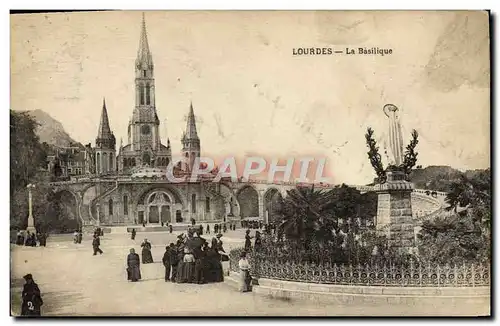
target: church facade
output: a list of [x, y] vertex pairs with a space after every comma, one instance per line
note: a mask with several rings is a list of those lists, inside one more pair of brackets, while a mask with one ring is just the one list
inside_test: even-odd
[[[160, 136], [160, 120], [156, 109], [155, 80], [153, 57], [149, 46], [145, 20], [143, 15], [138, 53], [134, 64], [135, 78], [135, 100], [132, 116], [128, 124], [126, 144], [120, 143], [117, 148], [116, 139], [111, 127], [105, 100], [103, 102], [100, 120], [96, 138], [92, 165], [96, 172], [69, 182], [62, 183], [62, 187], [73, 194], [76, 210], [74, 214], [86, 224], [113, 225], [132, 225], [137, 224], [160, 225], [164, 223], [189, 223], [191, 219], [209, 222], [220, 222], [232, 220], [240, 220], [243, 216], [257, 218], [263, 215], [263, 205], [264, 189], [259, 190], [252, 186], [236, 189], [230, 183], [205, 181], [171, 183], [166, 178], [167, 166], [172, 162], [172, 149], [169, 139], [163, 140]], [[185, 159], [185, 163], [175, 168], [188, 173], [201, 152], [201, 143], [197, 130], [194, 110], [192, 102], [188, 109], [187, 124], [181, 139], [181, 154]], [[241, 211], [239, 205], [240, 201], [246, 208]], [[272, 191], [276, 195], [280, 192]]]

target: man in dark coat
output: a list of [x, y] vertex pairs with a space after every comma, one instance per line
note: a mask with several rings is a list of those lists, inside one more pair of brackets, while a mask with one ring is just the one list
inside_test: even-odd
[[28, 230], [25, 235], [24, 244], [26, 246], [31, 246], [31, 234]]
[[45, 233], [41, 233], [39, 234], [39, 238], [40, 246], [41, 246], [45, 247], [46, 245], [47, 234]]
[[250, 235], [250, 231], [249, 229], [247, 230], [246, 231], [245, 239], [244, 250], [247, 252], [251, 251], [251, 241], [252, 237]]
[[32, 274], [28, 274], [23, 277], [26, 282], [24, 285], [22, 293], [22, 299], [21, 316], [41, 316], [41, 307], [43, 303], [40, 290], [38, 286], [33, 279]]
[[179, 257], [178, 253], [179, 249], [183, 244], [182, 235], [179, 235], [178, 238], [177, 242], [171, 249], [171, 254], [170, 258], [171, 270], [172, 273], [171, 278], [172, 282], [175, 282], [177, 277], [177, 273], [179, 261]]
[[198, 284], [202, 284], [205, 283], [204, 271], [205, 269], [206, 260], [205, 258], [206, 254], [203, 250], [202, 247], [206, 247], [207, 243], [203, 238], [199, 238], [203, 241], [200, 241], [200, 245], [195, 247], [193, 251], [193, 253], [195, 257], [194, 282]]
[[35, 233], [32, 233], [31, 235], [31, 239], [30, 244], [32, 247], [36, 247], [37, 244], [36, 237]]
[[16, 240], [16, 244], [19, 245], [23, 245], [24, 243], [24, 237], [21, 231], [18, 231]]
[[134, 240], [135, 240], [136, 234], [136, 230], [134, 229], [136, 228], [132, 229], [131, 234], [131, 239]]
[[104, 252], [99, 248], [100, 246], [100, 240], [99, 236], [95, 234], [92, 242], [93, 250], [93, 255], [96, 255], [97, 253], [101, 254]]
[[133, 282], [136, 282], [141, 279], [140, 266], [140, 258], [133, 248], [129, 250], [131, 251], [127, 257], [127, 279]]
[[162, 260], [163, 264], [165, 268], [165, 282], [170, 281], [171, 265], [171, 258], [174, 245], [173, 243], [170, 243], [170, 246], [167, 246], [163, 257]]

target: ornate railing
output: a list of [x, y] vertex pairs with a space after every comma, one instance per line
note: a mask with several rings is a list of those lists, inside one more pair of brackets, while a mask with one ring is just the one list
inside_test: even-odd
[[[249, 254], [252, 275], [257, 278], [263, 278], [297, 282], [315, 283], [341, 285], [381, 286], [392, 287], [477, 287], [490, 285], [490, 264], [465, 264], [452, 266], [448, 265], [443, 266], [430, 264], [424, 265], [410, 261], [408, 266], [386, 265], [382, 266], [372, 265], [365, 265], [319, 264], [300, 264], [260, 258], [256, 255]], [[230, 252], [230, 271], [239, 272], [238, 264], [239, 255], [243, 249], [235, 249]]]

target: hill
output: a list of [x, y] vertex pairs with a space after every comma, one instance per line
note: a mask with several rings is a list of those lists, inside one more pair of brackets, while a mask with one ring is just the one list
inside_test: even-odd
[[411, 180], [415, 185], [416, 188], [427, 189], [446, 192], [450, 191], [450, 184], [456, 181], [460, 181], [460, 176], [465, 175], [469, 178], [472, 178], [476, 175], [485, 171], [486, 170], [468, 170], [464, 172], [453, 168], [449, 166], [429, 166], [425, 168], [412, 170]]
[[73, 139], [69, 135], [64, 129], [63, 125], [58, 121], [53, 118], [48, 114], [41, 110], [34, 110], [26, 112], [39, 124], [36, 130], [36, 133], [40, 139], [40, 143], [46, 142], [47, 144], [59, 147], [67, 147], [73, 144], [80, 144]]

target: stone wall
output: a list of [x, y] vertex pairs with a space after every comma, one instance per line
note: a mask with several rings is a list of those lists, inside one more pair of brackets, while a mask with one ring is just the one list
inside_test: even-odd
[[[480, 315], [485, 316], [490, 314], [490, 287], [458, 288], [414, 287], [353, 286], [347, 285], [334, 285], [293, 282], [260, 278], [257, 285], [252, 286], [254, 294], [267, 296], [277, 299], [289, 301], [306, 301], [321, 304], [337, 304], [374, 305], [387, 306], [393, 304], [407, 305], [409, 314], [425, 314], [427, 307], [434, 308], [438, 307], [440, 314], [449, 316], [458, 315]], [[232, 286], [238, 286], [239, 274], [232, 271], [227, 279]], [[391, 316], [391, 311], [389, 307], [384, 315]]]

